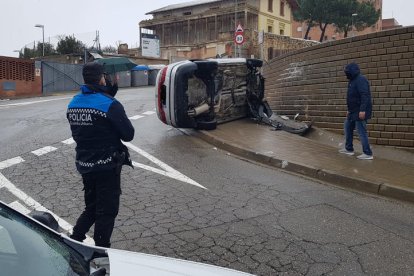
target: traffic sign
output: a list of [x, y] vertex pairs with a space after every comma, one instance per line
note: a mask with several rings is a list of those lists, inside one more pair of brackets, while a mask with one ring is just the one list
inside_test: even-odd
[[244, 32], [244, 31], [240, 23], [239, 23], [236, 29], [236, 33], [239, 32]]
[[239, 23], [236, 29], [234, 37], [234, 41], [237, 45], [241, 45], [245, 42], [244, 35], [244, 31], [240, 23]]
[[243, 33], [240, 33], [236, 32], [235, 36], [234, 41], [236, 44], [241, 45], [244, 43], [244, 37]]

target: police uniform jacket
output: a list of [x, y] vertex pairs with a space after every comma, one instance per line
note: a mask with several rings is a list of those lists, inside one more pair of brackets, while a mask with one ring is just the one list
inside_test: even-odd
[[131, 141], [134, 136], [134, 129], [130, 121], [127, 117], [124, 109], [121, 103], [107, 93], [107, 87], [98, 85], [82, 85], [80, 93], [75, 96], [70, 103], [67, 110], [67, 118], [70, 124], [73, 138], [77, 144], [76, 149], [76, 166], [78, 171], [82, 174], [119, 168], [124, 164], [132, 165], [129, 157], [128, 150], [120, 141]]

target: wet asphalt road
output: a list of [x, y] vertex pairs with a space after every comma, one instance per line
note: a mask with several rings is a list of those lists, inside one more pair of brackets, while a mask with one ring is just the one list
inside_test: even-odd
[[[159, 122], [154, 112], [153, 88], [122, 89], [117, 97], [124, 105], [129, 117], [139, 115], [132, 121], [137, 133], [131, 143], [142, 151], [131, 151], [132, 159], [140, 166], [134, 169], [124, 168], [122, 178], [122, 201], [111, 243], [116, 248], [161, 255], [208, 263], [261, 275], [414, 275], [414, 205], [345, 190], [279, 171], [240, 159]], [[73, 225], [82, 209], [81, 180], [74, 167], [74, 144], [67, 145], [60, 142], [71, 137], [65, 114], [66, 107], [72, 94], [50, 97], [0, 102], [0, 161], [20, 156], [24, 162], [1, 169], [0, 173], [11, 182], [44, 206]], [[3, 186], [0, 190], [0, 200], [10, 203], [20, 200]], [[57, 148], [44, 155], [37, 156], [30, 152], [46, 146]], [[53, 100], [23, 105], [9, 105], [45, 100]]]

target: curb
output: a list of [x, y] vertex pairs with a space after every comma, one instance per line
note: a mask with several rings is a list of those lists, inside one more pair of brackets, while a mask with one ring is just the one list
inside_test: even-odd
[[221, 149], [232, 153], [241, 157], [274, 167], [291, 172], [299, 174], [335, 185], [360, 191], [410, 202], [414, 202], [414, 190], [407, 188], [395, 186], [387, 183], [377, 183], [373, 181], [369, 181], [358, 179], [344, 175], [339, 174], [335, 172], [323, 169], [319, 169], [311, 166], [298, 163], [293, 163], [263, 154], [251, 151], [241, 147], [234, 143], [230, 143], [211, 134], [206, 131], [195, 131], [196, 136], [209, 143]]

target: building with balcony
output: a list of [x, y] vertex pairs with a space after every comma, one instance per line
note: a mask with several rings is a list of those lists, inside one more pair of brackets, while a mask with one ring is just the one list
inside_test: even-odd
[[[220, 56], [245, 57], [253, 57], [260, 58], [263, 52], [267, 54], [267, 50], [260, 49], [259, 32], [283, 36], [282, 40], [292, 35], [292, 11], [298, 7], [296, 0], [203, 0], [171, 5], [153, 11], [147, 12], [154, 18], [139, 22], [140, 34], [155, 34], [159, 37], [161, 58], [168, 59], [172, 62], [182, 59], [207, 58]], [[237, 47], [234, 41], [235, 30], [239, 23], [243, 27], [244, 44]]]

